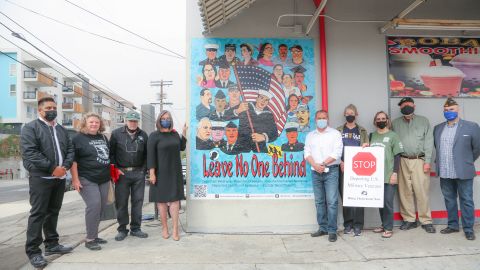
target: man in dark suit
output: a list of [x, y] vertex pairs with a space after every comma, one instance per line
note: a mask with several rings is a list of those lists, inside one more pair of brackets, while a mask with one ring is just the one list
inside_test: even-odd
[[[278, 132], [273, 114], [267, 107], [268, 104], [272, 95], [269, 90], [258, 90], [258, 96], [255, 103], [249, 103], [243, 102], [236, 111], [237, 111], [239, 119], [239, 137], [238, 141], [242, 146], [255, 152], [261, 152], [265, 153], [268, 152], [267, 143], [270, 143], [276, 140], [278, 136]], [[250, 125], [250, 119], [253, 126], [253, 131]], [[250, 118], [248, 120], [247, 109], [249, 113]]]
[[459, 232], [457, 193], [460, 203], [460, 208], [462, 212], [462, 224], [465, 235], [468, 240], [474, 240], [475, 238], [473, 227], [475, 219], [474, 212], [473, 189], [473, 179], [476, 175], [476, 170], [474, 164], [475, 160], [480, 156], [480, 126], [476, 123], [460, 119], [458, 114], [459, 106], [455, 100], [448, 98], [444, 105], [444, 116], [447, 121], [434, 127], [434, 140], [436, 151], [436, 171], [439, 175], [441, 188], [448, 214], [448, 226], [440, 231], [443, 235], [455, 232]]
[[218, 70], [219, 79], [217, 80], [215, 80], [215, 86], [218, 88], [228, 88], [232, 85], [234, 84], [230, 79], [231, 72], [230, 69], [230, 65], [225, 61], [220, 61], [219, 64], [219, 72]]
[[237, 143], [238, 135], [238, 128], [236, 124], [230, 121], [226, 126], [225, 134], [227, 139], [227, 143], [223, 145], [220, 149], [225, 153], [229, 155], [234, 155], [238, 154], [242, 152], [245, 152], [241, 145]]
[[[23, 128], [21, 134], [21, 149], [24, 167], [29, 171], [29, 190], [31, 207], [27, 230], [26, 252], [31, 264], [36, 268], [42, 268], [46, 266], [47, 262], [42, 255], [42, 251], [39, 247], [43, 241], [45, 248], [45, 255], [70, 253], [73, 249], [59, 244], [59, 235], [57, 231], [57, 223], [64, 196], [66, 172], [72, 165], [74, 157], [74, 147], [66, 129], [55, 121], [57, 114], [57, 106], [55, 100], [51, 97], [44, 97], [38, 101], [38, 110], [39, 118], [28, 123]], [[42, 229], [45, 237], [44, 241], [42, 237]]]
[[218, 90], [218, 91], [215, 96], [214, 102], [215, 106], [215, 108], [211, 110], [211, 112], [209, 116], [209, 119], [213, 121], [225, 121], [230, 120], [229, 117], [230, 117], [226, 112], [226, 105], [227, 107], [226, 97], [222, 90]]

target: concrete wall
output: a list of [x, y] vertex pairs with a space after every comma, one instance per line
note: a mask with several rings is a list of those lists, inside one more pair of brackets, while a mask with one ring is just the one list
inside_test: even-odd
[[[397, 105], [398, 99], [390, 100], [388, 96], [386, 47], [384, 34], [380, 34], [378, 30], [384, 23], [340, 23], [327, 20], [326, 30], [329, 98], [330, 126], [340, 125], [344, 120], [342, 114], [344, 107], [350, 103], [356, 104], [359, 110], [359, 123], [373, 131], [372, 120], [374, 113], [380, 110], [391, 111], [393, 117], [399, 116]], [[198, 201], [189, 200], [187, 214], [187, 231], [220, 232], [292, 232], [316, 229], [315, 212], [313, 200], [260, 200], [250, 201], [246, 200]], [[210, 37], [295, 37], [290, 29], [280, 29], [275, 26], [278, 16], [285, 13], [312, 14], [316, 8], [311, 0], [296, 0], [297, 11], [294, 11], [294, 1], [284, 0], [257, 0], [251, 7], [214, 32]], [[366, 0], [359, 1], [345, 0], [334, 0], [327, 3], [327, 14], [339, 19], [354, 20], [389, 20], [410, 4], [411, 0], [388, 1]], [[411, 14], [410, 18], [479, 19], [480, 2], [473, 0], [460, 0], [458, 1], [428, 1], [429, 6], [421, 6]], [[417, 99], [417, 113], [427, 116], [433, 124], [443, 121], [442, 110], [443, 99]], [[193, 37], [201, 37], [203, 32], [197, 1], [187, 2], [187, 43]], [[480, 122], [479, 100], [468, 99], [459, 99], [462, 109], [462, 115], [465, 119]], [[444, 205], [437, 179], [432, 177], [431, 194], [432, 210], [444, 210]], [[424, 31], [400, 32], [390, 31], [391, 35], [462, 35], [458, 32], [452, 33], [432, 32]], [[378, 209], [367, 209], [365, 218], [366, 226], [379, 225]], [[309, 34], [315, 41], [318, 56], [318, 23]], [[316, 79], [318, 83], [316, 89], [318, 102], [320, 105], [320, 75]], [[320, 71], [319, 58], [315, 59], [318, 75]], [[307, 19], [297, 19], [305, 28]], [[480, 205], [480, 195], [475, 198], [477, 205]], [[187, 60], [187, 78], [190, 78], [189, 69]], [[480, 188], [480, 184], [476, 183], [474, 189]], [[190, 81], [186, 85], [190, 89]], [[283, 23], [292, 23], [287, 20]]]

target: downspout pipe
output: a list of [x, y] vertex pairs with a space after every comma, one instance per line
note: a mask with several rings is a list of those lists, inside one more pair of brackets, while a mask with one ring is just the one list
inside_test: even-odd
[[[327, 59], [326, 46], [325, 23], [325, 17], [320, 15], [319, 20], [319, 41], [320, 59], [321, 81], [321, 95], [322, 99], [321, 104], [321, 109], [327, 111], [328, 111], [328, 90], [327, 67]], [[317, 7], [321, 4], [322, 0], [317, 0], [313, 0], [316, 7]], [[321, 13], [323, 15], [325, 11], [325, 7]]]

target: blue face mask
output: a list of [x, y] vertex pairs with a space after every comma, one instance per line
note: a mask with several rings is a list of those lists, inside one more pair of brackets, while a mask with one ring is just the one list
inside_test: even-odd
[[318, 119], [316, 122], [318, 128], [323, 129], [327, 127], [328, 123], [329, 122], [325, 119]]
[[445, 119], [449, 121], [455, 120], [458, 116], [458, 112], [452, 111], [445, 111], [444, 114]]
[[171, 121], [169, 120], [160, 120], [160, 126], [163, 128], [170, 128], [171, 126]]

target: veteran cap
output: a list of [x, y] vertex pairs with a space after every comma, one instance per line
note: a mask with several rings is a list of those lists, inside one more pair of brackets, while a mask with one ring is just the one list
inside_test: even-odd
[[410, 102], [414, 103], [414, 102], [413, 98], [409, 97], [403, 97], [398, 104], [398, 106], [400, 106], [404, 103], [406, 102]]
[[290, 69], [293, 73], [305, 73], [303, 72], [307, 71], [303, 66], [299, 65], [299, 66], [294, 67]]
[[215, 96], [216, 99], [226, 99], [226, 95], [224, 94], [222, 90], [218, 90], [218, 91]]
[[444, 107], [448, 107], [456, 105], [458, 105], [458, 104], [453, 98], [449, 97], [449, 99], [448, 97], [444, 104]]
[[140, 114], [137, 112], [132, 110], [130, 111], [129, 111], [126, 115], [125, 119], [129, 121], [139, 121], [140, 119]]
[[205, 47], [206, 50], [209, 51], [217, 51], [219, 47], [217, 44], [206, 44]]
[[299, 125], [298, 123], [294, 122], [288, 122], [286, 123], [284, 129], [285, 127], [286, 132], [297, 131], [298, 131]]
[[223, 130], [225, 128], [226, 124], [225, 122], [219, 121], [211, 121], [212, 126], [212, 130]]

